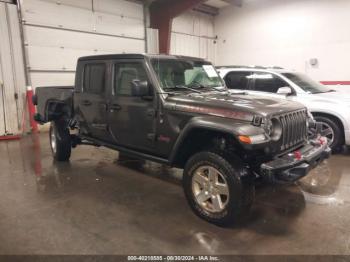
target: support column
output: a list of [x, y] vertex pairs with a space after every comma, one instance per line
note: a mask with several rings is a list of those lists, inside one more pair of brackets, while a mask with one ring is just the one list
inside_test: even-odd
[[172, 24], [173, 18], [203, 2], [206, 0], [170, 0], [164, 1], [155, 1], [151, 4], [150, 9], [150, 20], [151, 28], [158, 29], [159, 31], [159, 52], [165, 54], [169, 54], [170, 50], [170, 45]]

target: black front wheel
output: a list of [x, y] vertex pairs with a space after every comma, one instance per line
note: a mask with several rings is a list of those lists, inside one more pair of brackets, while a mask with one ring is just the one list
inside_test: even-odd
[[72, 148], [71, 138], [69, 130], [65, 124], [64, 121], [53, 121], [55, 122], [51, 122], [50, 131], [49, 130], [50, 140], [50, 145], [53, 156], [55, 160], [60, 161], [68, 161], [71, 155], [71, 146]]
[[208, 151], [204, 151], [196, 154], [191, 157], [185, 166], [183, 180], [184, 191], [188, 202], [193, 211], [200, 217], [214, 224], [222, 226], [226, 226], [234, 223], [241, 219], [243, 215], [248, 213], [254, 199], [254, 187], [252, 183], [246, 181], [245, 177], [248, 175], [248, 171], [240, 161], [236, 158], [226, 157], [222, 154]]

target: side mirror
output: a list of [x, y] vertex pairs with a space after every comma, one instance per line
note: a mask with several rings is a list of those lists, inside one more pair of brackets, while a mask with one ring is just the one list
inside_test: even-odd
[[150, 88], [150, 87], [147, 81], [133, 80], [131, 83], [131, 92], [132, 96], [140, 97], [149, 96], [151, 95]]
[[277, 90], [277, 94], [286, 95], [291, 95], [292, 93], [292, 89], [289, 87], [282, 87]]

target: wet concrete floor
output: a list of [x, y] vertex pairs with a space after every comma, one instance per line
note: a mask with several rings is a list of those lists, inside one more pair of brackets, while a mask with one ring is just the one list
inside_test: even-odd
[[241, 224], [228, 228], [221, 228], [210, 224], [196, 217], [187, 205], [181, 186], [181, 171], [150, 162], [143, 165], [137, 162], [117, 163], [117, 152], [104, 148], [81, 146], [73, 151], [70, 163], [53, 163], [48, 143], [48, 135], [44, 133], [37, 136], [28, 136], [19, 141], [0, 142], [0, 254], [198, 254], [350, 254], [350, 154], [340, 154], [333, 157], [296, 185], [280, 187], [261, 185], [256, 189], [256, 200], [249, 218]]

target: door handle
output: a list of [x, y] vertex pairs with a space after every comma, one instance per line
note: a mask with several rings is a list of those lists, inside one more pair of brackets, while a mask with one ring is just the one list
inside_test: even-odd
[[112, 111], [117, 110], [118, 111], [122, 109], [122, 107], [120, 105], [116, 104], [111, 104], [109, 107], [110, 110]]
[[82, 103], [82, 105], [86, 106], [90, 106], [92, 104], [91, 101], [87, 100], [83, 100]]

